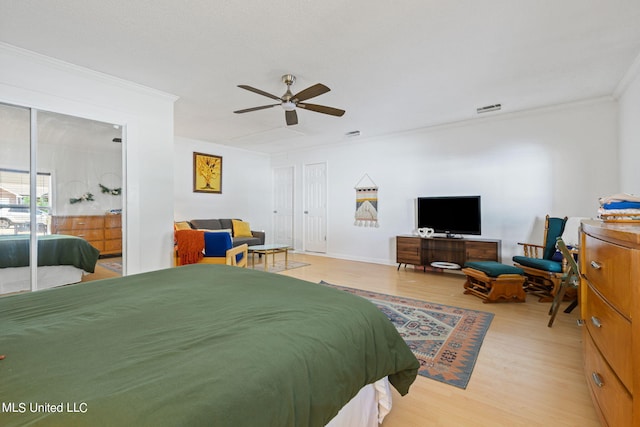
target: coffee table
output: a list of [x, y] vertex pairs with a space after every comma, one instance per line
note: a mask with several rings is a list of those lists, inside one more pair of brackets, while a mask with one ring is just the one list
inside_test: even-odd
[[278, 253], [285, 253], [285, 267], [289, 266], [288, 265], [288, 250], [291, 249], [289, 245], [283, 244], [266, 244], [264, 245], [254, 245], [248, 247], [248, 251], [251, 255], [252, 268], [256, 267], [255, 266], [255, 254], [265, 254], [264, 266], [264, 270], [267, 271], [267, 265], [268, 255], [271, 254], [272, 256], [272, 265], [275, 265], [275, 255]]

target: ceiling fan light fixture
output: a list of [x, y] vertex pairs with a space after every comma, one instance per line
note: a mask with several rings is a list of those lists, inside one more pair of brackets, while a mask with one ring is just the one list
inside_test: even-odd
[[290, 101], [286, 101], [281, 103], [282, 106], [285, 111], [294, 111], [296, 108], [296, 104]]
[[304, 101], [331, 91], [325, 84], [318, 83], [294, 94], [290, 90], [291, 86], [296, 79], [292, 74], [287, 74], [282, 77], [283, 82], [287, 85], [287, 89], [284, 95], [277, 96], [259, 89], [246, 85], [237, 85], [241, 88], [278, 101], [278, 103], [237, 110], [233, 112], [238, 114], [261, 110], [281, 105], [285, 113], [285, 119], [288, 126], [294, 125], [298, 123], [297, 112], [297, 108], [324, 114], [340, 117], [345, 114], [345, 111], [340, 109], [321, 105], [307, 103]]

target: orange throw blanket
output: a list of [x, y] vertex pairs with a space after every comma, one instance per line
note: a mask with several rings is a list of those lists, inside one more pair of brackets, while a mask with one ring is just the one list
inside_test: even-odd
[[199, 262], [204, 256], [203, 252], [204, 248], [204, 231], [200, 230], [176, 230], [175, 235], [177, 243], [178, 255], [181, 265], [193, 264]]

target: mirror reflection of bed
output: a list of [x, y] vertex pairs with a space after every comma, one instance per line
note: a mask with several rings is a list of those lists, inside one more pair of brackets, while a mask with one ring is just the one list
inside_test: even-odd
[[[3, 154], [0, 166], [0, 295], [44, 289], [67, 284], [122, 276], [122, 232], [123, 198], [122, 161], [123, 157], [122, 142], [123, 131], [121, 126], [47, 111], [34, 110], [37, 126], [35, 138], [37, 172], [31, 171], [31, 146], [30, 109], [19, 106], [0, 104], [0, 150]], [[86, 242], [99, 251], [98, 263], [90, 267], [91, 255], [86, 251], [89, 259], [66, 259], [56, 252], [62, 244], [69, 246], [73, 236]], [[33, 256], [29, 240], [32, 232], [36, 234], [39, 246], [46, 240], [47, 248], [38, 248], [36, 256], [48, 259], [38, 261], [37, 274], [33, 274], [30, 264]], [[31, 209], [35, 205], [36, 226], [31, 227]], [[51, 240], [55, 235], [68, 236], [55, 243]], [[35, 194], [31, 183], [35, 179]]]

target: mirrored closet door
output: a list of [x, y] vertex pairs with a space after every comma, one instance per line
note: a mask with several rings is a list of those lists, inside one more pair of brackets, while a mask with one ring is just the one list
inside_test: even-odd
[[122, 130], [121, 126], [51, 112], [39, 111], [12, 105], [0, 104], [0, 241], [0, 294], [37, 290], [85, 281], [123, 275], [123, 242], [122, 223], [124, 200]]

